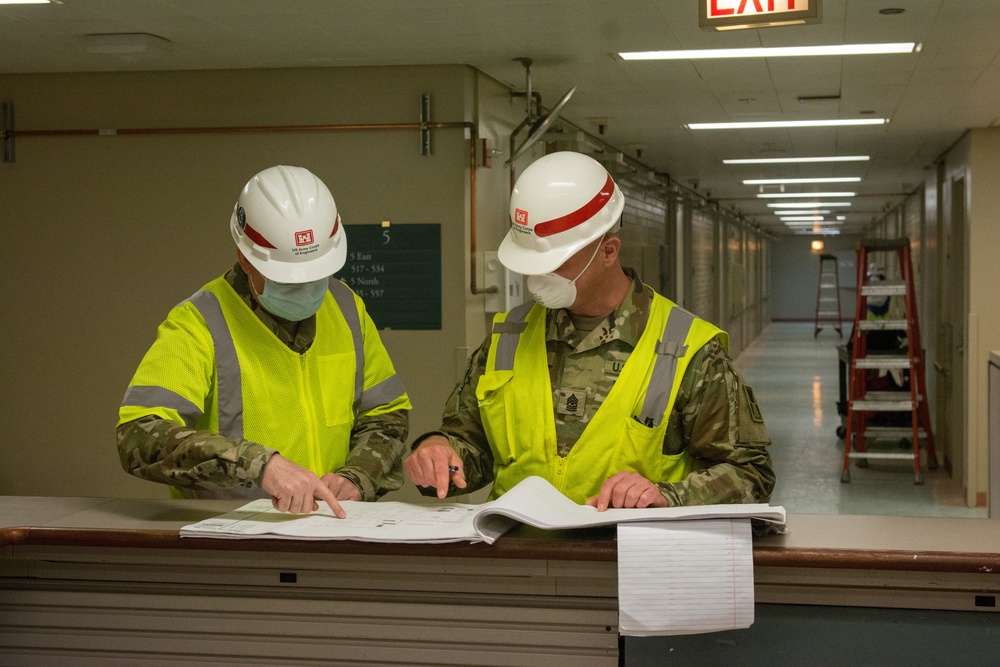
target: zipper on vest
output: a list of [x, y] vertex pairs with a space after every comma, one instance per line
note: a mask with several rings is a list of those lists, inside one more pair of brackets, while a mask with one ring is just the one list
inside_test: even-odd
[[[317, 431], [317, 421], [314, 402], [310, 386], [306, 356], [303, 352], [299, 357], [299, 386], [300, 400], [304, 407], [304, 418], [306, 422], [306, 433], [310, 466], [313, 471], [320, 471], [316, 458], [319, 451], [316, 435]], [[323, 474], [321, 471], [316, 474]]]

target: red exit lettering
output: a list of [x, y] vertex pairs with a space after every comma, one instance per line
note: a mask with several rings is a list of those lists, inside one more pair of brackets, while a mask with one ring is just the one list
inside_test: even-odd
[[791, 11], [796, 11], [796, 0], [740, 0], [731, 0], [710, 0], [708, 17], [713, 18], [725, 16], [752, 14], [775, 13]]

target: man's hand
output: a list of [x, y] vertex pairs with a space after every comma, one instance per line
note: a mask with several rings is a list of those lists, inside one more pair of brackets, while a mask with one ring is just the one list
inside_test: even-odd
[[598, 495], [586, 500], [585, 504], [597, 507], [598, 511], [606, 511], [608, 507], [627, 508], [666, 507], [666, 501], [657, 485], [636, 472], [621, 471], [610, 478], [603, 484]]
[[465, 488], [467, 484], [461, 459], [446, 437], [439, 435], [432, 435], [423, 441], [404, 462], [405, 473], [413, 483], [422, 487], [435, 487], [438, 498], [443, 498], [447, 495], [450, 480], [459, 488]]
[[337, 500], [361, 501], [361, 493], [357, 486], [350, 480], [336, 473], [328, 473], [319, 478], [334, 494]]
[[318, 510], [319, 506], [316, 500], [323, 500], [329, 505], [335, 516], [342, 518], [346, 517], [346, 513], [340, 506], [334, 493], [314, 473], [275, 453], [265, 465], [261, 487], [272, 496], [272, 506], [282, 512], [302, 514]]

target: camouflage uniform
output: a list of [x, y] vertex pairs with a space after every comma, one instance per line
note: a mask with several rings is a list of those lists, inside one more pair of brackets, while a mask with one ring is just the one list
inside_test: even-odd
[[[768, 502], [775, 480], [767, 447], [770, 441], [750, 387], [746, 384], [717, 339], [713, 339], [695, 354], [681, 382], [663, 444], [663, 454], [672, 455], [685, 450], [705, 466], [678, 483], [658, 483], [668, 506], [744, 502]], [[563, 309], [547, 311], [546, 349], [553, 392], [558, 454], [566, 457], [609, 392], [619, 372], [645, 329], [653, 296], [652, 288], [643, 285], [634, 271], [625, 270], [635, 285], [621, 305], [606, 318], [580, 318]], [[462, 459], [469, 492], [493, 482], [493, 455], [482, 426], [475, 389], [485, 370], [490, 343], [490, 336], [471, 357], [466, 374], [447, 400], [440, 433], [446, 435]]]
[[[276, 450], [248, 440], [235, 440], [207, 431], [197, 431], [162, 418], [149, 416], [120, 425], [116, 431], [119, 454], [123, 467], [132, 475], [180, 488], [211, 488], [215, 490], [260, 488], [264, 466]], [[377, 415], [357, 417], [351, 431], [350, 449], [344, 467], [336, 471], [360, 488], [362, 500], [373, 500], [390, 491], [400, 488], [403, 482], [402, 460], [409, 426], [408, 411], [400, 410]], [[236, 292], [275, 336], [292, 350], [301, 354], [309, 348], [315, 337], [316, 317], [310, 317], [298, 323], [275, 319], [252, 298], [247, 276], [237, 264], [224, 276]]]

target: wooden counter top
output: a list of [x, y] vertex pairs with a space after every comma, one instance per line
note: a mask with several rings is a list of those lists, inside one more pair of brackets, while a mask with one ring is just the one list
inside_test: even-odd
[[[488, 558], [615, 562], [617, 558], [614, 527], [551, 532], [520, 525], [493, 545], [461, 543], [441, 544], [387, 544], [337, 540], [313, 541], [262, 539], [235, 540], [179, 537], [180, 527], [239, 508], [241, 501], [26, 497], [0, 496], [0, 548], [18, 545], [45, 545], [306, 553], [383, 554]], [[754, 561], [756, 566], [979, 573], [984, 574], [1000, 573], [1000, 520], [828, 515], [788, 515], [788, 533], [754, 540]]]

